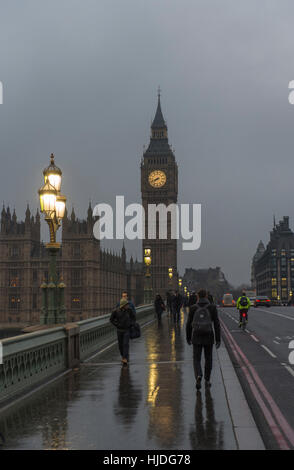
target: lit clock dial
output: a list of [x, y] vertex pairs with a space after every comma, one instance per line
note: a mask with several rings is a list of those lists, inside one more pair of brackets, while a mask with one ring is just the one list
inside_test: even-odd
[[158, 188], [164, 186], [166, 182], [166, 175], [163, 171], [159, 170], [153, 170], [149, 175], [148, 180], [150, 185], [156, 188]]

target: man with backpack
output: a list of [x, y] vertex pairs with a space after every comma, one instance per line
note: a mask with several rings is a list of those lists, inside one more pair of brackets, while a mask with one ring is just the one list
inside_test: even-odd
[[237, 302], [236, 307], [239, 311], [239, 328], [241, 328], [242, 324], [242, 316], [244, 312], [246, 315], [246, 324], [248, 321], [248, 311], [251, 305], [249, 298], [247, 297], [245, 292], [242, 292], [242, 295], [238, 298]]
[[196, 381], [196, 388], [198, 391], [201, 387], [202, 375], [201, 360], [202, 350], [204, 350], [205, 362], [205, 371], [204, 369], [205, 384], [207, 387], [211, 387], [210, 379], [212, 368], [212, 362], [213, 344], [216, 343], [216, 348], [220, 347], [221, 338], [220, 331], [220, 324], [217, 309], [215, 305], [210, 303], [208, 299], [206, 290], [202, 289], [198, 293], [198, 301], [195, 305], [191, 306], [186, 327], [186, 336], [188, 344], [193, 344], [193, 356], [194, 370]]

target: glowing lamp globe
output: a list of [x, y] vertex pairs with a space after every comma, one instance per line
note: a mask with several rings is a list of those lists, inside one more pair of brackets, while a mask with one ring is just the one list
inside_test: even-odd
[[55, 188], [47, 181], [38, 191], [40, 200], [40, 206], [41, 212], [50, 213], [54, 211], [55, 211], [56, 203], [57, 192]]
[[62, 172], [60, 168], [55, 165], [54, 158], [54, 154], [51, 154], [50, 159], [51, 157], [51, 160], [50, 165], [46, 168], [45, 168], [43, 172], [44, 178], [44, 183], [49, 182], [51, 186], [52, 186], [58, 191], [60, 191], [61, 185], [62, 176]]
[[56, 198], [56, 206], [55, 204], [56, 215], [57, 219], [64, 219], [66, 200], [66, 196], [59, 194]]

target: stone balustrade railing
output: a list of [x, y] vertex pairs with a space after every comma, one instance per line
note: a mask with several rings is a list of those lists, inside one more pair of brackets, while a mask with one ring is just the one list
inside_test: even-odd
[[[55, 327], [2, 340], [3, 352], [3, 364], [0, 364], [0, 404], [14, 399], [68, 370], [79, 365], [80, 361], [85, 360], [116, 340], [116, 330], [109, 322], [110, 314], [101, 316], [75, 323], [69, 323], [63, 326]], [[152, 305], [137, 307], [137, 320], [141, 326], [147, 323], [154, 315], [154, 310]]]

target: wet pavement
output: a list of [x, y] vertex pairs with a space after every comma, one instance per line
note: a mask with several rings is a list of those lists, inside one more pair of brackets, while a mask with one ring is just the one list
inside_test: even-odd
[[183, 312], [179, 324], [175, 326], [170, 318], [164, 317], [160, 328], [155, 321], [142, 329], [142, 337], [131, 342], [130, 347], [130, 365], [126, 368], [121, 366], [119, 353], [116, 345], [82, 364], [78, 370], [73, 371], [37, 392], [30, 397], [0, 413], [0, 448], [5, 449], [99, 449], [107, 450], [135, 449], [234, 449], [238, 446], [228, 405], [217, 353], [214, 350], [214, 367], [212, 377], [212, 388], [196, 393], [192, 359], [192, 347], [187, 344], [185, 338], [185, 320]]

